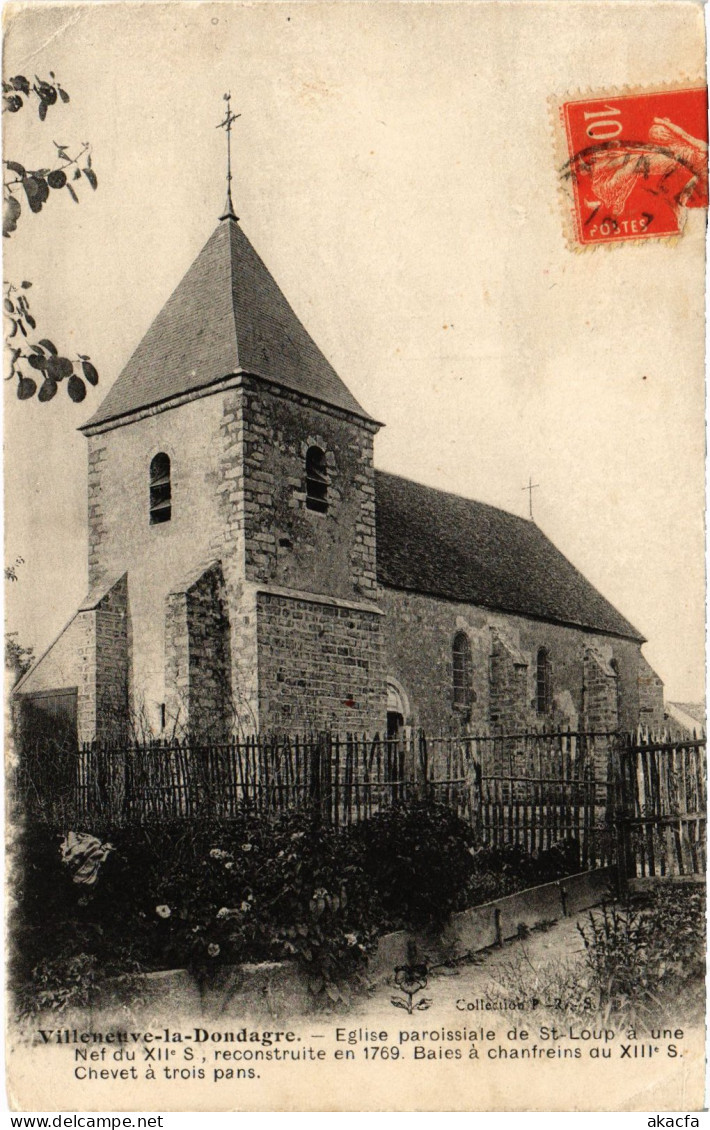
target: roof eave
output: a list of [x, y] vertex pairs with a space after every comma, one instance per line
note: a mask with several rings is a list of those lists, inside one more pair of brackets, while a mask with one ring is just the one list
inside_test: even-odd
[[296, 390], [285, 384], [251, 370], [238, 368], [232, 372], [180, 393], [153, 401], [138, 408], [97, 419], [93, 417], [77, 429], [88, 437], [129, 424], [141, 419], [221, 391], [226, 388], [238, 387], [242, 378], [253, 378], [304, 398], [319, 406], [324, 405], [332, 410], [357, 418], [374, 430], [378, 430], [385, 425], [362, 410], [358, 411], [307, 393]]

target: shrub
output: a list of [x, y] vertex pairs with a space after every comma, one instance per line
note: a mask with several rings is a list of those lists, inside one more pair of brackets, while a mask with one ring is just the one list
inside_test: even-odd
[[[347, 986], [357, 982], [379, 934], [389, 929], [438, 925], [450, 912], [553, 877], [570, 864], [575, 848], [552, 849], [534, 861], [520, 848], [476, 850], [474, 830], [444, 805], [428, 802], [396, 806], [342, 832], [319, 824], [308, 811], [289, 812], [275, 818], [246, 813], [235, 820], [195, 824], [183, 820], [115, 829], [101, 837], [113, 845], [93, 885], [77, 884], [59, 858], [60, 836], [40, 825], [27, 826], [14, 847], [17, 903], [12, 919], [13, 952], [11, 968], [12, 984], [34, 986], [36, 1001], [53, 998], [60, 1009], [79, 1002], [84, 986], [90, 994], [96, 977], [186, 966], [205, 979], [218, 964], [295, 958], [308, 973], [313, 992], [334, 1002], [347, 997]], [[73, 994], [62, 989], [74, 983]]]
[[[376, 938], [379, 904], [357, 859], [353, 859], [346, 837], [316, 825], [307, 814], [290, 814], [275, 822], [255, 817], [193, 828], [184, 822], [118, 830], [112, 838], [113, 847], [94, 886], [76, 885], [60, 862], [59, 838], [40, 828], [28, 829], [17, 846], [18, 902], [13, 919], [14, 957], [12, 975], [14, 984], [33, 984], [38, 997], [46, 983], [48, 992], [77, 953], [84, 953], [104, 975], [126, 970], [188, 966], [202, 976], [221, 963], [296, 957], [309, 972], [312, 990], [338, 1001], [361, 967]], [[62, 1007], [65, 998], [57, 994], [56, 1007]]]
[[412, 805], [398, 805], [353, 828], [351, 839], [373, 890], [377, 892], [389, 927], [416, 926], [440, 922], [450, 911], [463, 907], [468, 884], [474, 871], [473, 855], [475, 838], [472, 828], [447, 807], [437, 803], [430, 802]]
[[656, 1009], [661, 1002], [677, 1000], [686, 987], [702, 983], [704, 968], [705, 921], [704, 914], [705, 897], [702, 888], [669, 882], [660, 885], [644, 903], [623, 908], [611, 905], [589, 914], [587, 925], [578, 927], [584, 943], [587, 964], [602, 1005], [615, 1012], [642, 1012]]
[[467, 905], [473, 906], [530, 887], [554, 881], [575, 873], [581, 869], [579, 842], [569, 837], [532, 856], [518, 844], [478, 848], [473, 857], [474, 869], [468, 884]]

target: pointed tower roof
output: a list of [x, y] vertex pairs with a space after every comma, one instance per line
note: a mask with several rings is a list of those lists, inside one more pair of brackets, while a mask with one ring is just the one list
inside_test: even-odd
[[235, 374], [244, 373], [259, 377], [367, 419], [372, 419], [360, 406], [305, 329], [232, 214], [228, 211], [141, 341], [100, 406], [81, 430], [93, 429], [143, 409], [164, 404], [177, 397], [212, 386]]

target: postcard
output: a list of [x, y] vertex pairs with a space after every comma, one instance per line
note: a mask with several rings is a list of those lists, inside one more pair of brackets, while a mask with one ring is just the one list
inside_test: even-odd
[[4, 8], [4, 402], [7, 876], [7, 1099], [13, 1111], [684, 1111], [692, 1124], [704, 1102], [706, 763], [704, 676], [704, 351], [707, 101], [703, 5], [682, 0], [399, 3], [10, 3]]

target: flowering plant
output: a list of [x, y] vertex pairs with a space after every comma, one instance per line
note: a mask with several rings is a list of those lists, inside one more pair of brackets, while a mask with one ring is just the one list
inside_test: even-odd
[[414, 965], [404, 965], [395, 967], [394, 981], [404, 996], [391, 998], [391, 1003], [396, 1007], [406, 1009], [410, 1015], [416, 1010], [427, 1010], [431, 1004], [431, 998], [422, 998], [415, 1004], [412, 999], [427, 987], [429, 970], [425, 964], [418, 964]]

